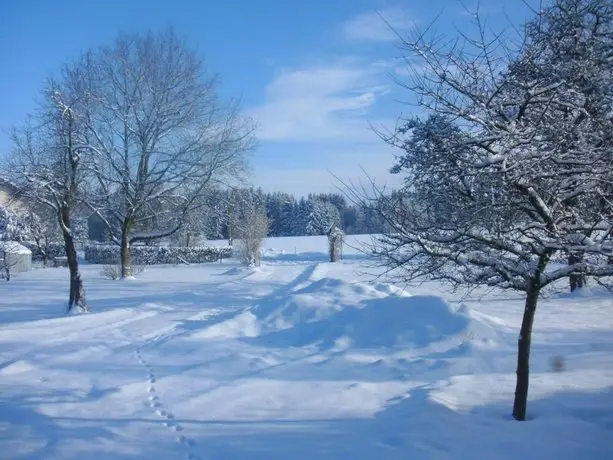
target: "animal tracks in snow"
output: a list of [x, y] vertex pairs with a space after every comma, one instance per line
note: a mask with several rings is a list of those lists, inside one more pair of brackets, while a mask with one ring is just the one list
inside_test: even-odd
[[143, 357], [140, 348], [135, 349], [135, 355], [138, 361], [147, 371], [146, 375], [147, 377], [147, 397], [148, 407], [152, 410], [154, 414], [162, 420], [162, 425], [175, 433], [175, 441], [180, 445], [187, 449], [186, 458], [189, 460], [203, 460], [198, 456], [190, 450], [196, 443], [182, 434], [176, 434], [184, 432], [184, 428], [179, 424], [174, 421], [174, 415], [164, 408], [156, 390], [155, 384], [157, 380], [154, 369]]

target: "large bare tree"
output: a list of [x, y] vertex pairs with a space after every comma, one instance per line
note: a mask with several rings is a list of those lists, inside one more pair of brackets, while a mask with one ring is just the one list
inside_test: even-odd
[[[531, 336], [538, 300], [544, 288], [561, 279], [603, 278], [613, 274], [613, 266], [606, 261], [613, 253], [613, 220], [611, 186], [613, 175], [613, 6], [609, 0], [556, 0], [527, 23], [519, 40], [511, 41], [500, 35], [488, 34], [477, 16], [477, 37], [464, 36], [451, 40], [418, 32], [402, 40], [412, 77], [402, 85], [413, 93], [428, 116], [401, 121], [385, 140], [402, 151], [393, 172], [405, 174], [405, 186], [401, 193], [386, 195], [376, 190], [371, 203], [385, 219], [390, 229], [372, 248], [403, 280], [424, 277], [448, 281], [457, 286], [491, 286], [525, 292], [525, 307], [518, 342], [517, 378], [513, 414], [518, 421], [526, 418]], [[363, 201], [366, 194], [353, 190]]]
[[86, 67], [88, 75], [88, 92], [91, 102], [85, 124], [93, 156], [90, 169], [95, 181], [88, 204], [105, 224], [113, 241], [120, 246], [122, 277], [131, 276], [130, 246], [134, 243], [166, 237], [178, 231], [189, 213], [200, 205], [200, 198], [208, 186], [240, 171], [244, 164], [245, 154], [254, 146], [253, 127], [249, 120], [241, 116], [238, 103], [222, 101], [217, 92], [217, 78], [206, 73], [202, 59], [170, 30], [159, 34], [119, 36], [113, 45], [90, 52]]

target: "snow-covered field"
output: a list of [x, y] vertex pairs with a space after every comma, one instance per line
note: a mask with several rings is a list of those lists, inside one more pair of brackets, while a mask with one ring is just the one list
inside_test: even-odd
[[[83, 265], [91, 314], [65, 317], [61, 313], [67, 292], [67, 269], [45, 269], [17, 275], [10, 283], [0, 283], [0, 459], [332, 459], [336, 460], [431, 459], [612, 459], [613, 450], [613, 301], [611, 295], [595, 289], [576, 296], [553, 292], [541, 302], [537, 315], [533, 343], [529, 422], [515, 422], [510, 416], [513, 396], [516, 342], [523, 304], [517, 293], [473, 292], [466, 299], [435, 284], [396, 286], [371, 276], [365, 258], [348, 248], [342, 264], [326, 264], [324, 237], [268, 239], [264, 266], [257, 270], [242, 269], [234, 262], [192, 266], [150, 267], [135, 280], [112, 282], [101, 277], [99, 266]], [[551, 359], [564, 356], [564, 371], [552, 372]]]

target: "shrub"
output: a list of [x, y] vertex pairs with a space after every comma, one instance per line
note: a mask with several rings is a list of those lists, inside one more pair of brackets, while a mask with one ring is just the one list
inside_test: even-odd
[[[103, 269], [101, 270], [101, 274], [107, 279], [113, 280], [117, 280], [121, 278], [121, 266], [118, 264], [114, 265], [104, 265]], [[144, 267], [136, 265], [132, 267], [132, 276], [136, 276], [144, 271]]]
[[239, 240], [237, 246], [237, 254], [242, 263], [247, 266], [259, 266], [261, 257], [261, 247], [268, 230], [268, 220], [264, 211], [252, 205], [245, 208], [243, 219], [238, 231], [238, 235]]
[[113, 280], [117, 280], [120, 278], [121, 274], [121, 269], [119, 265], [104, 265], [102, 271], [101, 269], [101, 274], [107, 279]]

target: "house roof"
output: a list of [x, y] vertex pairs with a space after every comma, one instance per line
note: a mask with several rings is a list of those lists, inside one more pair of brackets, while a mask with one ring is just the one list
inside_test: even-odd
[[31, 250], [27, 248], [19, 243], [14, 241], [0, 241], [0, 250], [7, 252], [5, 253], [18, 254], [31, 254]]

